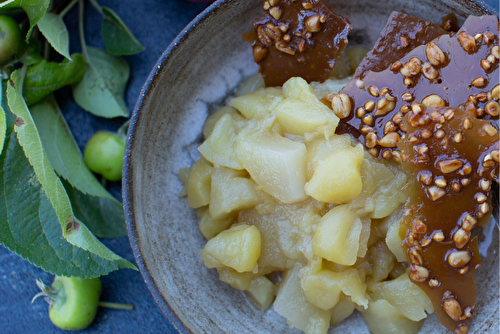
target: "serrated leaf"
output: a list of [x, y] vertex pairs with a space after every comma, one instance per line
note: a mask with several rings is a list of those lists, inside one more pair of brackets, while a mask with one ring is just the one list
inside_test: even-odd
[[132, 55], [143, 51], [144, 47], [134, 36], [117, 14], [107, 7], [102, 7], [102, 12], [104, 16], [101, 28], [101, 33], [102, 39], [108, 53], [118, 56], [127, 55]]
[[3, 108], [0, 105], [0, 153], [1, 155], [4, 145], [7, 127], [6, 118], [6, 114]]
[[126, 236], [127, 234], [122, 204], [111, 195], [107, 191], [88, 168], [65, 120], [53, 96], [50, 95], [43, 100], [32, 106], [30, 110], [45, 151], [52, 165], [58, 174], [64, 179], [63, 183], [70, 199], [75, 216], [82, 221], [98, 237], [112, 238]]
[[127, 62], [122, 58], [110, 55], [103, 50], [91, 47], [87, 47], [89, 59], [87, 59], [88, 66], [82, 80], [73, 86], [73, 94], [76, 102], [84, 109], [95, 115], [106, 118], [121, 117], [128, 117], [130, 113], [124, 101], [124, 94], [126, 86], [130, 73], [130, 68]]
[[19, 143], [23, 149], [25, 154], [29, 161], [46, 196], [54, 210], [64, 238], [73, 245], [88, 251], [101, 258], [115, 263], [120, 267], [135, 268], [135, 266], [117, 255], [103, 245], [90, 231], [83, 223], [76, 218], [72, 210], [70, 201], [62, 183], [56, 174], [44, 150], [34, 122], [21, 94], [16, 88], [19, 84], [20, 79], [19, 70], [12, 73], [10, 82], [7, 87], [7, 97], [10, 110], [17, 116], [16, 123], [14, 127]]
[[63, 180], [66, 191], [71, 201], [74, 212], [77, 217], [86, 224], [89, 229], [98, 237], [106, 238], [127, 237], [127, 230], [125, 222], [123, 207], [119, 201], [105, 197], [100, 197], [84, 194], [68, 182]]
[[54, 62], [42, 61], [28, 68], [24, 82], [23, 91], [23, 95], [28, 105], [31, 105], [39, 101], [52, 92], [68, 85], [71, 85], [83, 79], [87, 65], [81, 54], [73, 54], [72, 56], [73, 60], [69, 61], [65, 60], [61, 63]]
[[27, 33], [26, 40], [27, 42], [31, 34], [33, 28], [45, 15], [50, 4], [50, 0], [9, 0], [0, 4], [0, 13], [5, 13], [13, 9], [22, 8], [26, 13], [29, 19], [30, 27]]
[[38, 23], [38, 27], [41, 32], [45, 37], [50, 44], [56, 51], [67, 59], [71, 60], [69, 53], [69, 34], [65, 24], [62, 18], [55, 14], [51, 13], [46, 13]]
[[8, 0], [0, 3], [0, 14], [4, 14], [13, 9], [21, 8], [21, 0]]
[[6, 102], [5, 93], [6, 91], [5, 80], [1, 80], [0, 83], [0, 155], [2, 152], [4, 147], [7, 130], [7, 128], [13, 125], [15, 121], [12, 113], [7, 114], [6, 110], [4, 109], [4, 105], [8, 110], [8, 107], [5, 102]]
[[56, 212], [40, 183], [34, 171], [17, 140], [15, 132], [9, 128], [4, 152], [0, 155], [0, 241], [6, 248], [46, 271], [59, 276], [94, 277], [104, 275], [124, 267], [130, 267], [130, 264], [123, 260], [110, 261], [69, 243], [64, 239]]
[[9, 128], [13, 127], [16, 120], [16, 119], [15, 115], [11, 112], [8, 106], [6, 95], [7, 84], [8, 80], [4, 79], [5, 80], [1, 80], [1, 98], [0, 107], [4, 110], [6, 118], [6, 126], [7, 130], [6, 132], [6, 136], [8, 136]]
[[41, 54], [41, 41], [37, 38], [30, 38], [29, 43], [24, 42], [21, 50], [21, 46], [16, 55], [16, 58], [20, 60], [24, 65], [30, 66], [40, 62], [44, 60]]

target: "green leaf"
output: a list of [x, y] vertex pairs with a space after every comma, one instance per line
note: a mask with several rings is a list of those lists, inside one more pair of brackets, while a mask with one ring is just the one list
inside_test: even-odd
[[10, 127], [11, 129], [14, 125], [16, 120], [16, 117], [10, 110], [7, 102], [6, 93], [8, 79], [5, 79], [1, 81], [1, 92], [0, 97], [1, 95], [0, 107], [4, 110], [6, 118], [6, 126], [7, 130], [6, 132], [6, 136], [8, 136], [9, 130]]
[[123, 237], [127, 236], [123, 207], [120, 202], [113, 198], [92, 196], [84, 194], [68, 182], [63, 180], [64, 186], [71, 201], [75, 216], [85, 223], [90, 230], [98, 237], [107, 238]]
[[127, 232], [124, 218], [123, 207], [120, 202], [110, 195], [86, 165], [82, 155], [53, 96], [51, 94], [43, 100], [32, 106], [30, 110], [45, 151], [52, 165], [58, 174], [64, 179], [63, 183], [70, 198], [75, 216], [82, 221], [96, 236], [110, 238], [127, 236]]
[[107, 7], [101, 7], [104, 18], [101, 29], [101, 33], [102, 39], [108, 53], [118, 56], [125, 55], [132, 55], [143, 51], [144, 47], [133, 35], [117, 14]]
[[82, 54], [72, 54], [73, 60], [71, 61], [64, 60], [62, 63], [43, 61], [29, 67], [25, 79], [23, 89], [23, 94], [27, 104], [31, 105], [39, 101], [50, 93], [63, 87], [64, 86], [73, 84], [82, 80], [87, 66]]
[[8, 0], [0, 4], [0, 13], [5, 13], [13, 9], [21, 7], [26, 13], [29, 19], [30, 23], [30, 27], [26, 37], [26, 41], [28, 41], [31, 34], [33, 28], [45, 15], [50, 4], [50, 0]]
[[20, 60], [24, 65], [30, 66], [40, 62], [44, 60], [41, 54], [42, 47], [41, 42], [38, 38], [30, 38], [29, 42], [23, 42], [23, 44], [18, 51], [15, 57]]
[[111, 261], [71, 244], [64, 239], [56, 212], [40, 183], [34, 171], [17, 140], [15, 132], [9, 127], [5, 148], [0, 157], [0, 241], [6, 248], [46, 271], [59, 276], [94, 277], [104, 275], [124, 267], [132, 267], [124, 260]]
[[8, 0], [1, 3], [0, 4], [0, 14], [3, 14], [9, 12], [9, 11], [14, 9], [21, 8], [21, 0]]
[[8, 104], [11, 110], [17, 117], [16, 124], [14, 127], [19, 143], [22, 147], [28, 160], [33, 169], [42, 188], [54, 211], [61, 228], [63, 237], [73, 245], [88, 251], [103, 259], [114, 263], [120, 268], [136, 268], [131, 263], [115, 254], [101, 243], [97, 239], [83, 223], [76, 218], [72, 210], [71, 204], [63, 185], [51, 165], [47, 155], [44, 150], [35, 124], [20, 92], [16, 89], [20, 84], [20, 77], [19, 70], [13, 72], [7, 90]]
[[69, 34], [65, 24], [62, 18], [55, 14], [51, 13], [46, 13], [43, 17], [38, 23], [38, 27], [41, 32], [54, 49], [60, 54], [70, 60], [71, 60], [69, 53]]
[[[5, 84], [6, 80], [1, 80], [0, 83], [0, 154], [2, 153], [4, 146], [7, 130], [7, 128], [13, 126], [15, 119], [10, 111], [8, 111], [8, 107], [6, 103], [5, 92], [6, 94], [6, 88]], [[6, 111], [7, 108], [8, 114]]]
[[130, 113], [124, 101], [124, 94], [126, 86], [130, 73], [130, 69], [128, 63], [122, 58], [110, 55], [104, 51], [96, 48], [89, 47], [87, 48], [89, 59], [87, 59], [88, 65], [83, 78], [79, 83], [73, 85], [73, 94], [76, 102], [84, 109], [95, 115], [107, 118], [120, 117], [128, 117]]
[[0, 105], [0, 153], [1, 155], [4, 145], [7, 127], [6, 116], [6, 114], [3, 108]]

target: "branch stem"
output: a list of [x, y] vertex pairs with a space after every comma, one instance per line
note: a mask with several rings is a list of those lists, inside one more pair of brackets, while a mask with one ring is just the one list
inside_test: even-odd
[[104, 15], [102, 8], [97, 2], [96, 0], [90, 0], [90, 2], [97, 10], [103, 17]]
[[57, 15], [61, 18], [63, 18], [74, 6], [79, 0], [73, 0]]
[[104, 307], [114, 309], [128, 310], [132, 310], [134, 309], [134, 305], [132, 304], [124, 304], [118, 303], [104, 302], [100, 301], [98, 305], [101, 307]]
[[82, 50], [82, 54], [87, 63], [89, 63], [89, 59], [90, 60], [88, 55], [87, 48], [85, 40], [84, 27], [84, 0], [78, 0], [79, 2], [79, 29], [80, 41]]

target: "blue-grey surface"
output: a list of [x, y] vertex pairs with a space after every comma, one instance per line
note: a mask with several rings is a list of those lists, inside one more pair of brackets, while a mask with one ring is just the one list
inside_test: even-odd
[[[149, 0], [133, 1], [97, 0], [101, 5], [111, 8], [118, 14], [134, 33], [138, 40], [146, 47], [146, 51], [133, 56], [125, 57], [131, 66], [131, 74], [126, 99], [129, 109], [133, 109], [141, 88], [152, 68], [162, 53], [181, 30], [208, 5], [181, 0]], [[60, 333], [64, 332], [53, 325], [48, 316], [48, 306], [41, 297], [31, 305], [31, 298], [38, 292], [35, 280], [40, 277], [45, 283], [52, 283], [53, 277], [0, 246], [0, 333]], [[102, 278], [103, 290], [101, 300], [135, 304], [135, 309], [131, 311], [120, 311], [100, 308], [93, 324], [85, 330], [79, 331], [85, 333], [175, 333], [175, 331], [154, 301], [139, 272], [127, 269], [118, 271]], [[58, 101], [77, 140], [81, 149], [95, 131], [102, 129], [115, 130], [123, 123], [124, 119], [112, 120], [104, 120], [84, 112], [71, 101], [71, 91], [66, 89], [57, 94]], [[100, 37], [101, 18], [97, 11], [86, 2], [86, 39], [89, 46], [103, 47]], [[111, 240], [104, 240], [105, 244], [118, 254], [130, 261], [135, 262], [127, 237]], [[80, 45], [77, 34], [78, 29], [78, 11], [75, 7], [65, 18], [68, 29], [74, 33], [71, 37], [71, 52], [80, 52]], [[111, 190], [115, 196], [120, 197], [120, 183], [111, 183]]]
[[[146, 47], [146, 51], [134, 56], [126, 57], [131, 65], [132, 71], [126, 97], [129, 108], [133, 108], [142, 86], [152, 68], [161, 54], [180, 31], [199, 13], [208, 5], [188, 2], [184, 0], [152, 0], [132, 1], [100, 0], [99, 3], [115, 10], [131, 29], [142, 44]], [[0, 246], [0, 333], [53, 333], [64, 332], [52, 325], [48, 317], [46, 304], [40, 299], [31, 305], [31, 298], [38, 292], [35, 281], [38, 277], [50, 284], [53, 278], [49, 275]], [[102, 278], [103, 286], [102, 300], [108, 301], [135, 304], [135, 309], [131, 311], [119, 311], [100, 308], [94, 323], [81, 333], [175, 333], [175, 331], [154, 301], [139, 273], [131, 270], [121, 270]], [[124, 120], [104, 120], [83, 112], [71, 100], [71, 92], [66, 89], [57, 94], [60, 105], [81, 148], [95, 131], [102, 129], [116, 130]], [[100, 39], [100, 16], [93, 8], [87, 5], [86, 26], [87, 45], [102, 47]], [[127, 237], [111, 240], [104, 240], [105, 244], [114, 251], [128, 260], [134, 261]], [[80, 52], [79, 43], [76, 35], [77, 29], [77, 10], [72, 10], [65, 19], [69, 30], [75, 32], [71, 37], [72, 52]], [[115, 183], [110, 185], [112, 193], [120, 198], [120, 185]], [[499, 4], [498, 0], [486, 0], [498, 13]]]

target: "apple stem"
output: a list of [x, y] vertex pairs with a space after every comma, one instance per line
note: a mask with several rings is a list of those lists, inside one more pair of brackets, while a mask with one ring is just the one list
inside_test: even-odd
[[118, 303], [104, 302], [100, 301], [98, 305], [102, 307], [110, 308], [113, 309], [132, 310], [134, 309], [134, 305], [132, 304], [124, 304]]

